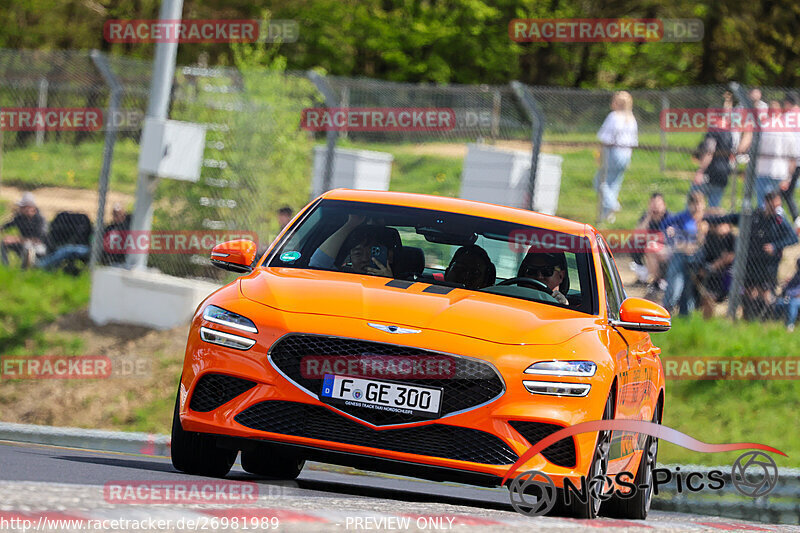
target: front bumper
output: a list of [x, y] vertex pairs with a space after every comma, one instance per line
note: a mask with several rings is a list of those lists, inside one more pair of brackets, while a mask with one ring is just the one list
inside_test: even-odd
[[[180, 417], [184, 430], [221, 435], [220, 441], [243, 450], [254, 442], [293, 447], [306, 458], [434, 479], [451, 479], [486, 485], [498, 484], [512, 465], [532, 444], [522, 433], [537, 439], [562, 427], [601, 418], [611, 380], [600, 371], [591, 380], [592, 388], [587, 396], [579, 398], [533, 395], [523, 387], [524, 370], [531, 362], [529, 356], [520, 355], [519, 347], [498, 345], [472, 338], [427, 330], [417, 335], [393, 336], [367, 326], [365, 321], [312, 315], [278, 314], [281, 320], [274, 329], [259, 327], [255, 346], [246, 352], [203, 342], [198, 335], [201, 325], [233, 333], [196, 317], [190, 333], [181, 383]], [[271, 364], [267, 356], [269, 347], [287, 331], [312, 331], [317, 334], [396, 344], [401, 341], [419, 348], [454, 354], [480, 354], [496, 368], [505, 383], [505, 392], [489, 403], [435, 420], [398, 425], [375, 426], [323, 403], [288, 379]], [[519, 471], [537, 470], [547, 473], [559, 487], [566, 476], [575, 480], [588, 471], [595, 444], [596, 434], [580, 434], [569, 443], [562, 441], [559, 454], [539, 454], [527, 462]], [[223, 404], [209, 410], [207, 405], [198, 410], [189, 406], [199, 404], [192, 398], [201, 379], [216, 374], [233, 377], [252, 382]], [[564, 456], [565, 444], [571, 444], [574, 458]], [[517, 431], [527, 423], [526, 431]]]

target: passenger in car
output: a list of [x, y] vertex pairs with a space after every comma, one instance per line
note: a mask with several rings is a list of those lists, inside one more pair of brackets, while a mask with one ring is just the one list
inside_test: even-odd
[[563, 252], [550, 253], [534, 250], [527, 253], [518, 270], [518, 277], [525, 277], [540, 281], [546, 285], [555, 299], [563, 305], [569, 305], [566, 295], [569, 288], [569, 279], [567, 271], [566, 257]]
[[[396, 249], [400, 247], [399, 237], [393, 229], [378, 225], [364, 224], [364, 217], [350, 214], [345, 224], [324, 241], [311, 257], [309, 264], [312, 268], [337, 269], [349, 272], [389, 277], [393, 277], [392, 267]], [[336, 265], [336, 257], [340, 255], [341, 249], [348, 250], [347, 255], [342, 259], [350, 258], [350, 267], [345, 264]], [[385, 249], [385, 261], [380, 259]]]
[[474, 244], [460, 247], [453, 256], [445, 272], [444, 280], [451, 283], [461, 283], [468, 289], [476, 290], [493, 285], [496, 280], [496, 270], [488, 254], [482, 247]]

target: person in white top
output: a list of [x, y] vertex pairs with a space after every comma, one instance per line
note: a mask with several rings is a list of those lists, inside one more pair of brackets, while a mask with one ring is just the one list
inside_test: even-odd
[[595, 176], [594, 183], [595, 189], [598, 193], [601, 206], [600, 220], [613, 222], [616, 212], [620, 210], [618, 198], [622, 186], [624, 173], [630, 163], [632, 148], [638, 146], [638, 129], [636, 120], [632, 112], [633, 103], [631, 95], [625, 91], [619, 91], [613, 95], [611, 105], [612, 110], [605, 119], [597, 135], [602, 145], [602, 164]]
[[[800, 128], [795, 128], [790, 132], [793, 139], [795, 148], [795, 155], [798, 156], [795, 161], [795, 168], [790, 177], [790, 181], [781, 186], [781, 194], [789, 209], [793, 221], [797, 222], [799, 214], [797, 206], [794, 197], [795, 190], [800, 173]], [[800, 101], [796, 93], [792, 92], [786, 94], [783, 101], [783, 109], [786, 116], [793, 118], [791, 123], [787, 117], [786, 124], [797, 124], [800, 117]]]
[[[763, 129], [759, 139], [755, 186], [758, 208], [764, 208], [764, 198], [768, 192], [788, 189], [793, 172], [796, 165], [796, 160], [799, 155], [794, 133], [789, 131], [784, 127], [774, 126]], [[769, 103], [769, 114], [783, 114], [780, 102], [774, 100]]]

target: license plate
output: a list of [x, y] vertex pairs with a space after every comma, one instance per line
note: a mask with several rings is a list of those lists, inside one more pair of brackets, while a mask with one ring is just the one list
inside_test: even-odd
[[402, 414], [425, 416], [433, 418], [438, 417], [441, 409], [442, 388], [424, 387], [400, 383], [329, 374], [325, 374], [320, 398], [327, 403], [367, 408]]

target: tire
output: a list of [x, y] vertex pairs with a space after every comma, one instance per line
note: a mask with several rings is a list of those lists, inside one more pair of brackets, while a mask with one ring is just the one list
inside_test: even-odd
[[180, 390], [176, 399], [172, 426], [171, 447], [171, 457], [173, 466], [178, 470], [188, 474], [199, 475], [211, 477], [223, 477], [229, 472], [235, 461], [238, 451], [225, 449], [217, 447], [215, 438], [211, 435], [201, 433], [185, 431], [182, 427], [179, 415], [179, 406]]
[[[604, 516], [643, 520], [647, 517], [651, 504], [653, 492], [653, 473], [656, 466], [658, 447], [658, 439], [648, 435], [645, 443], [644, 450], [633, 483], [636, 487], [647, 486], [645, 490], [637, 489], [631, 498], [621, 498], [615, 493], [612, 497], [603, 507]], [[652, 422], [660, 423], [657, 409]]]
[[241, 458], [242, 468], [247, 472], [259, 476], [285, 480], [292, 480], [298, 477], [304, 466], [305, 460], [295, 455], [265, 447], [252, 450], [242, 451]]
[[[602, 503], [604, 503], [599, 493], [604, 487], [597, 490], [591, 490], [593, 486], [590, 482], [594, 477], [607, 474], [611, 441], [611, 431], [599, 431], [598, 437], [589, 471], [586, 479], [589, 484], [587, 491], [588, 497], [586, 502], [582, 502], [573, 497], [569, 505], [565, 503], [564, 490], [560, 488], [557, 500], [561, 505], [560, 514], [573, 518], [584, 519], [592, 519], [597, 517]], [[603, 420], [612, 420], [614, 415], [614, 395], [612, 390], [604, 409]]]

